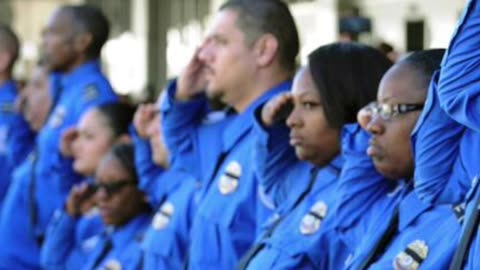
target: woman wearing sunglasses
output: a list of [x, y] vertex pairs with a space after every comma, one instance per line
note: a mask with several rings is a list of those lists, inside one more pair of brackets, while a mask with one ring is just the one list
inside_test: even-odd
[[94, 196], [103, 224], [97, 228], [101, 230], [87, 238], [78, 239], [78, 234], [74, 231], [79, 227], [72, 226], [78, 218], [64, 213], [62, 219], [57, 219], [54, 228], [50, 232], [55, 234], [50, 243], [51, 252], [47, 254], [50, 264], [46, 269], [137, 269], [141, 266], [142, 260], [141, 242], [143, 235], [151, 220], [151, 212], [144, 195], [137, 187], [138, 181], [134, 159], [134, 150], [132, 144], [116, 144], [108, 154], [103, 157], [96, 171], [94, 184], [89, 186]]

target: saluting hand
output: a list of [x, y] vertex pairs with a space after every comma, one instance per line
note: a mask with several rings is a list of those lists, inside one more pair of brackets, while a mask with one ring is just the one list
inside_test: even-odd
[[96, 203], [93, 195], [95, 190], [91, 184], [84, 182], [77, 185], [73, 186], [71, 190], [67, 200], [66, 207], [67, 212], [70, 216], [77, 217], [82, 216], [95, 206]]
[[72, 157], [73, 155], [73, 144], [74, 140], [78, 137], [78, 130], [74, 127], [72, 127], [68, 129], [62, 134], [62, 136], [60, 144], [60, 150], [63, 156], [66, 157]]
[[358, 111], [357, 116], [357, 121], [362, 128], [365, 129], [366, 129], [372, 118], [372, 112], [369, 106], [367, 105]]
[[148, 127], [150, 123], [154, 118], [156, 113], [157, 113], [157, 108], [154, 104], [150, 103], [146, 103], [148, 104], [143, 104], [139, 106], [135, 113], [133, 121], [134, 125], [139, 136], [144, 139], [148, 139], [149, 138], [148, 131]]
[[186, 101], [190, 100], [200, 93], [204, 92], [207, 85], [207, 82], [205, 74], [205, 65], [199, 57], [199, 55], [202, 47], [198, 47], [193, 56], [183, 71], [178, 78], [177, 85], [176, 99], [180, 101]]
[[261, 113], [262, 122], [264, 126], [268, 127], [280, 121], [284, 121], [290, 114], [293, 108], [292, 97], [291, 93], [287, 92], [286, 93], [282, 93], [274, 97], [267, 102], [263, 107]]

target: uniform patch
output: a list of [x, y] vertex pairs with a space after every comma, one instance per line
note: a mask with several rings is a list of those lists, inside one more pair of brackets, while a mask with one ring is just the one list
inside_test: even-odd
[[61, 126], [63, 123], [65, 119], [67, 111], [66, 110], [63, 106], [57, 106], [54, 111], [52, 115], [49, 120], [49, 126], [53, 128], [57, 128]]
[[426, 259], [428, 255], [429, 249], [424, 240], [416, 240], [410, 244], [409, 244], [407, 248], [396, 256], [394, 260], [393, 265], [394, 269], [399, 270], [417, 270], [425, 259]]
[[91, 101], [95, 99], [100, 95], [99, 92], [98, 88], [93, 84], [89, 84], [84, 90], [83, 98], [85, 102], [87, 102]]
[[160, 208], [155, 215], [152, 221], [152, 225], [155, 230], [160, 230], [165, 228], [169, 223], [175, 211], [174, 206], [172, 203], [167, 201], [167, 202], [163, 203]]
[[220, 178], [220, 180], [218, 186], [219, 189], [221, 194], [225, 195], [235, 192], [238, 187], [240, 178], [242, 173], [242, 169], [240, 164], [236, 161], [232, 161], [227, 165], [224, 173]]
[[327, 215], [328, 207], [326, 203], [322, 201], [318, 201], [311, 207], [309, 211], [303, 218], [300, 225], [300, 232], [305, 235], [309, 235], [314, 233], [318, 231], [320, 227], [322, 222], [326, 216]]
[[122, 266], [120, 262], [119, 261], [114, 259], [111, 259], [105, 263], [104, 268], [104, 269], [113, 270], [122, 270]]

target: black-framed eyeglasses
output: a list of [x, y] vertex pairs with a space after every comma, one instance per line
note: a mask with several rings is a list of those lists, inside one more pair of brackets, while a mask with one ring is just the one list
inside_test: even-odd
[[372, 113], [372, 117], [379, 116], [384, 120], [390, 120], [398, 115], [404, 114], [415, 111], [422, 110], [425, 104], [380, 104], [376, 102], [370, 102], [365, 108]]
[[96, 192], [102, 189], [105, 191], [108, 196], [111, 196], [121, 191], [124, 187], [137, 185], [137, 183], [131, 180], [121, 180], [116, 182], [108, 183], [96, 183], [92, 184], [92, 186], [95, 191]]

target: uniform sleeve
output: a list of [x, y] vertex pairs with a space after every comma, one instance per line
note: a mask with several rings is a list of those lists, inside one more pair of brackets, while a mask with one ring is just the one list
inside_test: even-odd
[[462, 199], [468, 189], [469, 183], [462, 183], [463, 177], [459, 177], [459, 170], [461, 170], [459, 163], [459, 148], [460, 140], [465, 129], [465, 127], [452, 119], [441, 109], [437, 93], [437, 85], [438, 73], [433, 76], [429, 89], [427, 98], [424, 109], [412, 134], [412, 142], [416, 166], [415, 167], [415, 191], [422, 200], [426, 202], [432, 202], [455, 203]]
[[475, 0], [470, 0], [450, 44], [442, 66], [438, 92], [441, 106], [447, 114], [457, 121], [466, 126], [480, 132], [480, 116], [477, 109], [480, 108], [480, 89], [479, 85], [480, 77], [480, 45], [480, 8], [479, 1]]
[[291, 169], [298, 161], [293, 148], [289, 144], [289, 128], [283, 123], [279, 123], [267, 128], [261, 124], [260, 113], [262, 105], [256, 110], [253, 131], [254, 142], [255, 146], [253, 150], [254, 170], [264, 193], [272, 200], [275, 206], [286, 200], [288, 195], [286, 180]]
[[160, 199], [155, 194], [156, 183], [160, 175], [164, 170], [160, 167], [153, 163], [152, 157], [152, 153], [150, 145], [148, 141], [140, 137], [136, 131], [133, 125], [130, 128], [130, 133], [133, 139], [134, 144], [135, 148], [135, 162], [137, 171], [139, 178], [139, 188], [147, 194], [150, 198], [150, 202], [154, 207], [158, 205]]
[[67, 269], [65, 264], [73, 250], [75, 246], [75, 230], [77, 222], [77, 219], [70, 216], [63, 210], [57, 210], [48, 226], [44, 243], [41, 252], [41, 264], [44, 269], [51, 270]]
[[197, 130], [200, 125], [203, 118], [208, 112], [208, 105], [206, 97], [202, 95], [192, 101], [184, 102], [175, 101], [176, 85], [176, 81], [173, 81], [166, 90], [167, 94], [161, 108], [162, 114], [162, 129], [166, 145], [172, 155], [178, 159], [182, 159], [181, 163], [184, 165], [194, 164], [201, 158], [198, 156], [198, 149], [195, 149], [196, 147]]
[[17, 165], [21, 164], [26, 157], [31, 153], [34, 147], [35, 141], [35, 132], [31, 130], [28, 124], [22, 115], [18, 114], [13, 117], [8, 140], [9, 140], [7, 158], [8, 156], [9, 167], [13, 170]]
[[345, 161], [339, 179], [339, 187], [338, 208], [334, 216], [338, 221], [337, 227], [342, 228], [348, 228], [353, 226], [355, 222], [363, 216], [375, 203], [378, 199], [388, 193], [396, 183], [392, 180], [388, 180], [376, 170], [372, 160], [366, 153], [368, 146], [368, 142], [370, 135], [357, 124], [352, 124], [344, 127], [342, 138], [342, 153]]

